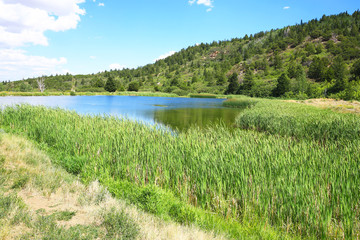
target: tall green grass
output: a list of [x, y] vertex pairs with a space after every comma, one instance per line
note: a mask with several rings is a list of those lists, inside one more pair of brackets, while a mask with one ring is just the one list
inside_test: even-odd
[[[67, 94], [63, 92], [0, 92], [0, 96], [60, 96], [65, 95]], [[70, 94], [68, 93], [67, 93], [68, 96]]]
[[199, 94], [189, 94], [189, 97], [192, 98], [217, 98], [217, 95], [213, 94], [201, 93]]
[[176, 94], [172, 93], [154, 92], [135, 92], [125, 91], [123, 92], [116, 92], [116, 95], [131, 96], [142, 96], [159, 97], [180, 97]]
[[223, 106], [227, 107], [236, 108], [246, 108], [251, 107], [258, 103], [260, 100], [260, 99], [243, 96], [243, 97], [234, 98], [230, 98], [224, 101], [223, 102]]
[[[41, 107], [18, 106], [5, 108], [1, 113], [0, 124], [15, 132], [22, 133], [54, 150], [61, 160], [60, 164], [85, 179], [99, 178], [117, 196], [127, 197], [148, 211], [160, 214], [167, 214], [181, 222], [194, 223], [207, 228], [225, 228], [232, 237], [239, 238], [244, 231], [239, 230], [236, 222], [248, 221], [250, 216], [263, 221], [265, 226], [275, 226], [285, 232], [298, 234], [305, 238], [354, 238], [360, 230], [359, 218], [360, 214], [360, 170], [359, 139], [354, 137], [344, 145], [338, 143], [345, 138], [337, 138], [323, 145], [309, 138], [297, 139], [237, 129], [229, 131], [224, 127], [220, 126], [202, 131], [193, 127], [186, 132], [175, 135], [157, 128], [111, 117], [92, 116], [81, 116], [73, 112]], [[216, 213], [217, 215], [201, 215], [198, 210], [194, 210], [181, 203], [187, 203], [202, 209]], [[351, 118], [345, 117], [343, 131], [352, 131]], [[218, 220], [220, 215], [225, 220]]]
[[330, 110], [322, 109], [312, 106], [275, 100], [261, 100], [253, 108], [244, 110], [240, 113], [236, 120], [236, 125], [242, 128], [268, 132], [268, 133], [294, 137], [298, 139], [305, 139], [314, 140], [322, 142], [335, 141], [340, 144], [347, 144], [352, 141], [360, 139], [360, 116], [355, 114], [350, 114], [338, 113]]

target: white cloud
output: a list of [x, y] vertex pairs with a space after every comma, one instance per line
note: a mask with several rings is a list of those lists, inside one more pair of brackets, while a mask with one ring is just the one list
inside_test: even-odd
[[208, 7], [206, 11], [208, 12], [212, 11], [213, 7], [214, 8], [213, 4], [213, 0], [190, 0], [187, 2], [191, 5], [194, 5], [192, 4], [197, 3], [199, 5], [203, 5], [207, 7]]
[[287, 6], [283, 7], [284, 10], [286, 10], [290, 9], [290, 6]]
[[120, 70], [126, 67], [125, 65], [122, 65], [118, 63], [112, 63], [114, 64], [110, 64], [109, 69], [112, 70]]
[[62, 67], [67, 63], [67, 59], [62, 57], [57, 59], [58, 58], [48, 58], [41, 56], [35, 56], [27, 55], [26, 51], [17, 49], [0, 49], [0, 81], [9, 80], [19, 80], [23, 78], [36, 77], [44, 75], [57, 74], [55, 73], [62, 74], [66, 73], [66, 70]]
[[0, 47], [14, 47], [23, 46], [28, 43], [47, 46], [48, 44], [47, 38], [45, 37], [44, 32], [49, 30], [57, 32], [76, 28], [81, 16], [85, 14], [85, 10], [80, 8], [79, 4], [85, 2], [85, 0], [30, 0], [0, 0]]
[[105, 3], [99, 3], [98, 6], [102, 6], [103, 8], [104, 4]]
[[159, 56], [159, 57], [154, 60], [154, 62], [158, 61], [159, 60], [164, 59], [176, 53], [176, 51], [169, 51], [169, 52]]
[[96, 59], [96, 56], [90, 56], [89, 58], [93, 60]]

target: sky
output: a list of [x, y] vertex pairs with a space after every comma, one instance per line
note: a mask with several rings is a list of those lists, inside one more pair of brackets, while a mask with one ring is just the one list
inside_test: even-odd
[[11, 81], [53, 74], [89, 74], [112, 69], [134, 68], [155, 62], [158, 59], [164, 58], [182, 49], [202, 42], [206, 43], [234, 38], [291, 25], [327, 15], [336, 14], [347, 11], [351, 14], [360, 7], [359, 0], [251, 0], [92, 0], [0, 0], [0, 81]]

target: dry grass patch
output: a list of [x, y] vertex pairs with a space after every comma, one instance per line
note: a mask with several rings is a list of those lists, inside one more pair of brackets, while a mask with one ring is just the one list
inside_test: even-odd
[[327, 108], [331, 109], [335, 111], [347, 113], [360, 113], [360, 102], [356, 101], [348, 101], [342, 100], [330, 99], [320, 98], [322, 99], [318, 99], [298, 100], [288, 100], [288, 102], [294, 102], [303, 104], [310, 105], [322, 108]]

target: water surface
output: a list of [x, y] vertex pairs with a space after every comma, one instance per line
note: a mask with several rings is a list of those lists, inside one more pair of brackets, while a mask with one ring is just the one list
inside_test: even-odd
[[239, 109], [226, 108], [222, 106], [223, 99], [187, 98], [153, 97], [133, 96], [34, 96], [32, 97], [0, 97], [0, 106], [12, 105], [16, 104], [25, 103], [33, 105], [40, 105], [52, 107], [59, 107], [65, 109], [74, 110], [81, 114], [106, 114], [121, 117], [126, 117], [132, 120], [140, 121], [149, 124], [163, 124], [172, 128], [183, 130], [195, 125], [203, 128], [212, 124], [222, 122], [229, 126], [233, 124], [236, 116], [239, 112]]

